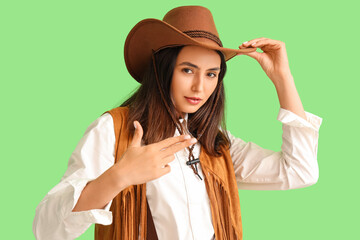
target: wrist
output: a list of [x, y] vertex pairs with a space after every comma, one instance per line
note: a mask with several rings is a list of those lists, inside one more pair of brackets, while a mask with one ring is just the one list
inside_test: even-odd
[[290, 74], [285, 74], [277, 78], [273, 81], [275, 87], [277, 91], [281, 90], [288, 87], [288, 86], [292, 86], [294, 84], [294, 80], [292, 75]]
[[111, 180], [111, 181], [113, 184], [119, 191], [120, 192], [126, 188], [131, 185], [127, 176], [126, 172], [121, 165], [117, 164], [113, 165], [110, 172]]

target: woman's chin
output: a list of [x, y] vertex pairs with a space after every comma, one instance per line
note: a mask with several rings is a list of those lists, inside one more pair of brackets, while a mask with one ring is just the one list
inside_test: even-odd
[[182, 109], [182, 111], [181, 112], [185, 114], [187, 113], [190, 114], [194, 113], [199, 110], [200, 107], [189, 107]]

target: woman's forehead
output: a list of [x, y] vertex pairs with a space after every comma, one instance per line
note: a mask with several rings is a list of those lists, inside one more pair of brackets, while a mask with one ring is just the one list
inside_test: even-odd
[[185, 61], [190, 62], [195, 64], [197, 63], [199, 64], [208, 66], [209, 65], [215, 65], [220, 66], [221, 62], [221, 59], [219, 55], [215, 50], [204, 48], [205, 47], [195, 46], [190, 45], [188, 46], [184, 46], [179, 53], [177, 59], [177, 64], [181, 64], [180, 63]]

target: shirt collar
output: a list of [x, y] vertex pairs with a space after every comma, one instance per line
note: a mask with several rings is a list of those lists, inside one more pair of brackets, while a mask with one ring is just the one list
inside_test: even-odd
[[180, 118], [179, 121], [181, 123], [183, 123], [184, 119], [187, 121], [188, 121], [188, 113], [185, 113], [185, 114], [184, 118]]

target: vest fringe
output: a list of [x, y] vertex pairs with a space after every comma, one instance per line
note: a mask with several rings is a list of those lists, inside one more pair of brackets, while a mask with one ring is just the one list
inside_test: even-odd
[[208, 172], [207, 177], [207, 181], [205, 181], [207, 188], [210, 188], [214, 189], [210, 191], [207, 189], [207, 192], [210, 193], [209, 196], [211, 207], [212, 214], [214, 215], [215, 219], [220, 219], [214, 228], [216, 239], [231, 240], [238, 240], [242, 239], [242, 232], [237, 232], [235, 228], [236, 224], [231, 217], [231, 211], [230, 207], [231, 205], [227, 189], [222, 180], [215, 174]]

